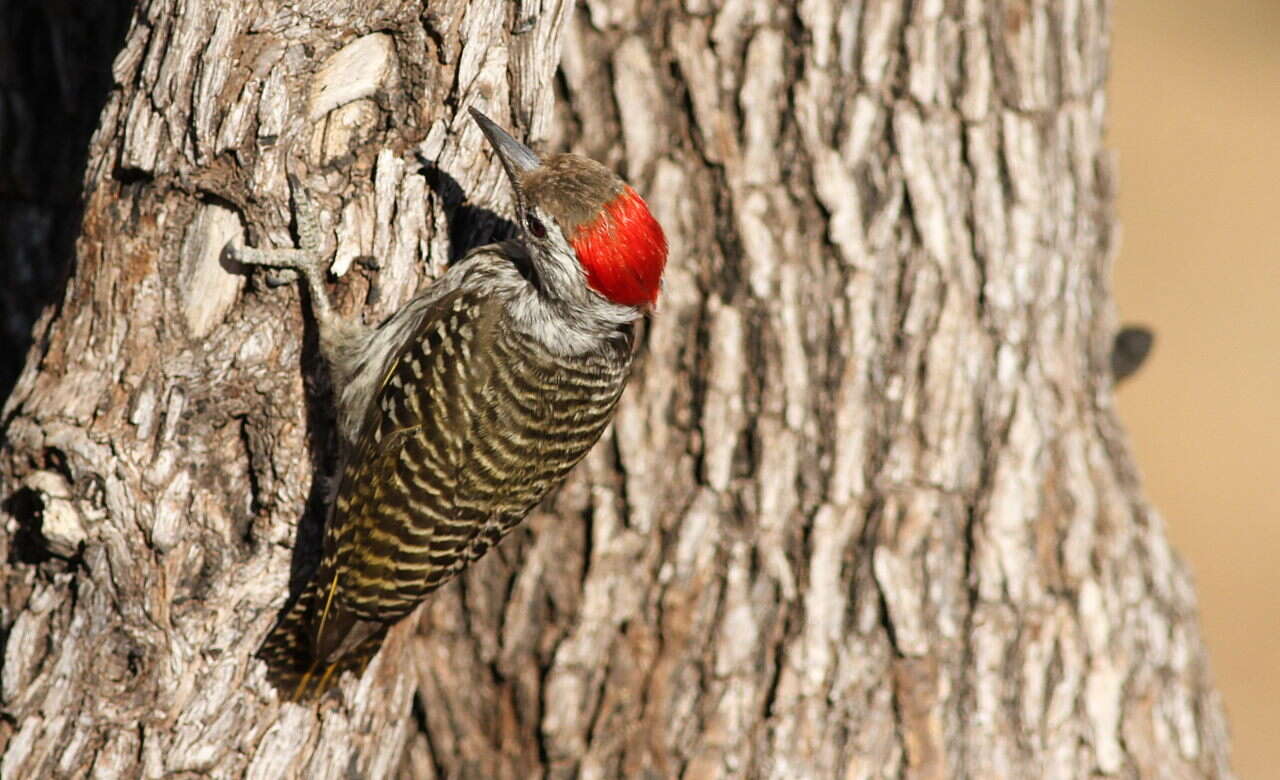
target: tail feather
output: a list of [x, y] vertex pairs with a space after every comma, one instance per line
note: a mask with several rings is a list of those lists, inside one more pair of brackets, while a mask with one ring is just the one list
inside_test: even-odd
[[280, 692], [292, 701], [307, 701], [321, 696], [333, 687], [345, 671], [360, 676], [381, 647], [389, 626], [381, 625], [358, 644], [328, 664], [316, 657], [313, 627], [323, 593], [313, 585], [307, 589], [283, 616], [267, 637], [256, 656], [268, 664], [268, 679]]

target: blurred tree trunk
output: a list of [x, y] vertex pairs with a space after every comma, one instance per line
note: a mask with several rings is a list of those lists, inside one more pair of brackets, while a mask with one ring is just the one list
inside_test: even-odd
[[[90, 151], [86, 215], [63, 304], [46, 318], [2, 421], [4, 663], [0, 727], [5, 776], [190, 774], [402, 777], [740, 777], [1226, 775], [1228, 750], [1221, 705], [1209, 681], [1190, 582], [1141, 492], [1110, 400], [1112, 167], [1104, 146], [1107, 3], [747, 1], [591, 0], [564, 26], [559, 2], [390, 4], [380, 9], [145, 1], [114, 68], [116, 84]], [[355, 266], [333, 290], [345, 307], [376, 322], [494, 225], [473, 207], [503, 207], [507, 190], [460, 108], [474, 103], [539, 142], [586, 153], [616, 166], [642, 191], [667, 230], [673, 253], [663, 298], [613, 432], [522, 530], [428, 602], [419, 630], [399, 629], [366, 678], [315, 708], [278, 705], [252, 655], [285, 596], [294, 549], [313, 549], [333, 447], [313, 342], [293, 287], [270, 290], [221, 265], [217, 250], [244, 231], [253, 244], [291, 245], [287, 169], [326, 205], [340, 266], [370, 254], [383, 266], [375, 276]], [[559, 103], [553, 122], [551, 76], [563, 31]], [[419, 148], [435, 163], [424, 177], [412, 157]]]
[[1110, 351], [1116, 328], [1108, 281], [1114, 245], [1112, 161], [1104, 146], [1108, 3], [751, 1], [585, 1], [565, 29], [555, 144], [609, 162], [641, 189], [668, 232], [673, 256], [642, 366], [626, 395], [610, 441], [597, 449], [529, 529], [431, 603], [415, 643], [425, 732], [413, 740], [405, 776], [558, 777], [1079, 777], [1097, 773], [1161, 777], [1229, 775], [1223, 708], [1208, 676], [1190, 580], [1142, 493], [1112, 404]]

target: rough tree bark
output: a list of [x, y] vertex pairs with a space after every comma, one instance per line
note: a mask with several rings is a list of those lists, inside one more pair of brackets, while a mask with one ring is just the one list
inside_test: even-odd
[[[546, 136], [560, 30], [568, 7], [559, 0], [366, 3], [152, 0], [140, 4], [112, 70], [114, 84], [88, 155], [84, 214], [76, 261], [63, 300], [38, 325], [32, 352], [3, 413], [5, 443], [0, 483], [5, 513], [3, 602], [5, 638], [0, 732], [5, 776], [154, 776], [203, 773], [265, 777], [387, 776], [398, 764], [411, 729], [413, 678], [376, 665], [360, 687], [321, 708], [281, 707], [252, 655], [289, 591], [290, 573], [306, 568], [292, 548], [314, 552], [314, 538], [332, 446], [313, 346], [293, 286], [269, 290], [222, 260], [227, 240], [291, 246], [289, 173], [328, 207], [340, 264], [377, 256], [380, 272], [352, 271], [338, 290], [341, 304], [374, 320], [385, 316], [448, 263], [451, 250], [491, 235], [498, 221], [474, 218], [459, 202], [463, 191], [477, 203], [496, 206], [507, 187], [478, 130], [460, 109], [474, 103], [511, 127]], [[415, 151], [435, 162], [424, 175]]]
[[[117, 84], [90, 154], [88, 203], [75, 273], [61, 307], [45, 320], [6, 412], [0, 496], [6, 499], [3, 701], [6, 772], [287, 774], [436, 776], [737, 777], [1229, 775], [1222, 707], [1209, 681], [1190, 582], [1139, 487], [1111, 401], [1109, 358], [1115, 323], [1106, 279], [1114, 247], [1112, 163], [1104, 147], [1107, 2], [587, 1], [562, 29], [559, 4], [456, 3], [375, 11], [237, 11], [157, 0], [144, 6], [116, 67]], [[384, 263], [375, 276], [354, 268], [334, 291], [374, 321], [494, 225], [458, 203], [488, 206], [506, 197], [460, 106], [510, 107], [532, 137], [613, 163], [643, 192], [669, 233], [673, 260], [641, 364], [611, 434], [522, 530], [428, 602], [419, 630], [399, 630], [368, 677], [316, 709], [277, 705], [250, 655], [281, 605], [294, 546], [312, 545], [330, 443], [322, 387], [293, 288], [267, 290], [217, 266], [216, 248], [245, 224], [256, 243], [289, 244], [286, 164], [327, 200], [340, 264], [371, 253]], [[563, 31], [559, 105], [552, 122], [550, 69]], [[410, 160], [417, 147], [439, 162], [425, 178]]]

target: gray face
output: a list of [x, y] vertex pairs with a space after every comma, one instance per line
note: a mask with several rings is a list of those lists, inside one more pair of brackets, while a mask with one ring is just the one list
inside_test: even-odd
[[607, 205], [624, 193], [626, 185], [606, 167], [589, 159], [569, 154], [550, 155], [545, 161], [481, 113], [472, 108], [473, 117], [497, 153], [513, 185], [517, 217], [524, 232], [522, 243], [528, 252], [528, 267], [518, 263], [525, 281], [531, 282], [539, 294], [520, 298], [515, 315], [531, 333], [539, 333], [554, 349], [567, 353], [588, 350], [622, 326], [641, 316], [638, 307], [614, 302], [592, 287], [573, 241], [579, 228], [597, 219]]

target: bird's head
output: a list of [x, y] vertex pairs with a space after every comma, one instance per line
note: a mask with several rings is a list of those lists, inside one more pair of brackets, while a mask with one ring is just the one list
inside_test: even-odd
[[667, 243], [662, 229], [637, 192], [599, 162], [573, 154], [553, 154], [544, 160], [474, 108], [470, 111], [499, 157], [514, 187], [518, 221], [537, 273], [561, 284], [576, 285], [614, 305], [650, 311], [656, 302], [667, 257]]

